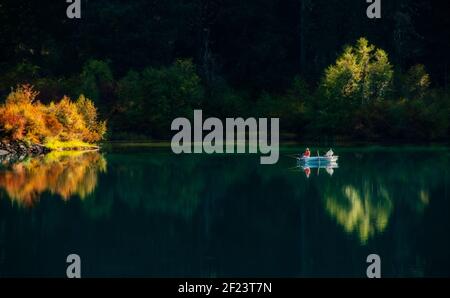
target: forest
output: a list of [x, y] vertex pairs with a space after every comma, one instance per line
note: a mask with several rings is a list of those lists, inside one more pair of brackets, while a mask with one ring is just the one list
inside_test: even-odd
[[[450, 130], [450, 80], [449, 76], [450, 24], [445, 3], [416, 0], [382, 1], [383, 14], [381, 19], [369, 19], [366, 15], [367, 1], [352, 0], [247, 0], [200, 0], [132, 1], [116, 0], [82, 1], [82, 19], [67, 19], [65, 1], [44, 1], [0, 0], [0, 102], [5, 102], [22, 86], [32, 86], [40, 106], [60, 106], [74, 97], [89, 103], [96, 111], [94, 126], [84, 132], [49, 133], [55, 138], [64, 139], [75, 133], [75, 138], [86, 141], [111, 140], [163, 140], [171, 137], [170, 123], [177, 117], [193, 117], [193, 109], [202, 109], [206, 117], [279, 117], [282, 137], [300, 139], [426, 142], [431, 141], [448, 141]], [[6, 117], [4, 112], [0, 120], [0, 134], [9, 135]], [[43, 135], [28, 135], [31, 140], [42, 141]]]

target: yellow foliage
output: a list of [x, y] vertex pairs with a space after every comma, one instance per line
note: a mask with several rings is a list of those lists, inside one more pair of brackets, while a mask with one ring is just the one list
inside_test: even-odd
[[387, 53], [371, 44], [364, 38], [360, 38], [357, 42], [355, 46], [347, 46], [337, 60], [335, 64], [328, 67], [321, 84], [327, 96], [333, 99], [340, 98], [353, 98], [363, 103], [373, 99], [382, 100], [390, 88], [392, 83], [393, 73], [392, 66], [389, 62]]
[[48, 191], [61, 197], [66, 201], [75, 195], [83, 199], [94, 191], [97, 184], [98, 174], [106, 171], [106, 160], [97, 152], [52, 152], [50, 154], [12, 165], [10, 169], [0, 171], [0, 188], [4, 189], [11, 200], [24, 207], [31, 207], [39, 198], [43, 192]]
[[92, 143], [100, 141], [103, 137], [106, 131], [106, 123], [97, 120], [97, 111], [91, 100], [82, 96], [75, 102], [66, 96], [57, 103], [52, 103], [49, 105], [44, 105], [34, 99], [39, 93], [34, 91], [32, 86], [27, 85], [23, 85], [12, 91], [7, 98], [5, 104], [0, 105], [0, 136], [13, 141], [18, 140], [34, 143], [43, 143], [47, 139], [55, 139], [59, 141], [65, 141], [78, 140], [83, 142]]
[[[393, 207], [391, 197], [385, 188], [381, 187], [377, 190], [377, 195], [373, 194], [370, 188], [367, 184], [362, 189], [358, 189], [351, 185], [347, 185], [343, 187], [341, 194], [333, 194], [326, 197], [326, 209], [348, 233], [354, 233], [358, 235], [361, 243], [366, 243], [368, 239], [377, 233], [382, 232], [386, 229]], [[339, 195], [343, 196], [340, 199]]]

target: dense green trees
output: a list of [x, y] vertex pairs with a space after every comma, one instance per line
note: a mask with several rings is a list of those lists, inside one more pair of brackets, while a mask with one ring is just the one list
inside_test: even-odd
[[[396, 0], [383, 4], [383, 19], [374, 21], [365, 16], [366, 2], [318, 0], [291, 0], [280, 2], [269, 0], [198, 0], [136, 1], [104, 0], [85, 2], [82, 21], [68, 20], [65, 15], [66, 3], [47, 5], [48, 0], [38, 4], [27, 1], [3, 0], [0, 9], [0, 69], [0, 98], [5, 98], [16, 84], [31, 83], [40, 91], [37, 99], [46, 104], [66, 95], [76, 99], [81, 93], [93, 100], [102, 119], [108, 119], [110, 139], [141, 137], [168, 138], [170, 133], [169, 124], [174, 117], [185, 116], [195, 107], [202, 108], [207, 116], [280, 116], [281, 130], [304, 137], [341, 137], [367, 139], [385, 138], [430, 139], [448, 139], [449, 77], [450, 60], [446, 58], [450, 43], [450, 25], [443, 6], [423, 0]], [[368, 38], [353, 44], [361, 35]], [[341, 53], [342, 45], [351, 44]]]
[[123, 78], [118, 83], [118, 108], [121, 112], [117, 118], [118, 129], [130, 132], [138, 132], [156, 137], [162, 138], [167, 136], [170, 129], [170, 125], [173, 119], [183, 116], [188, 117], [192, 114], [193, 110], [200, 107], [204, 98], [204, 91], [199, 77], [196, 72], [195, 67], [190, 60], [178, 60], [172, 65], [165, 68], [147, 68], [140, 72], [131, 71]]
[[113, 87], [114, 81], [113, 75], [111, 70], [109, 66], [106, 62], [99, 60], [89, 60], [84, 66], [81, 73], [79, 78], [80, 90], [85, 94], [90, 98], [98, 105], [103, 107], [109, 104], [107, 95], [110, 95]]
[[[83, 107], [79, 112], [84, 116], [95, 115], [94, 119], [85, 119], [83, 125], [90, 131], [98, 131], [94, 102], [98, 107], [101, 118], [107, 118], [110, 124], [109, 139], [150, 138], [164, 139], [170, 137], [170, 122], [177, 117], [191, 117], [193, 109], [200, 108], [209, 116], [226, 117], [249, 116], [280, 118], [282, 132], [302, 138], [327, 139], [339, 138], [367, 140], [440, 140], [448, 138], [450, 105], [449, 94], [444, 88], [431, 88], [431, 78], [422, 64], [414, 65], [405, 72], [395, 71], [385, 51], [372, 45], [363, 37], [353, 45], [346, 46], [334, 63], [324, 70], [322, 78], [316, 88], [307, 83], [299, 76], [294, 77], [291, 84], [284, 91], [276, 92], [263, 91], [258, 94], [234, 89], [222, 77], [217, 77], [207, 83], [201, 77], [200, 70], [191, 60], [179, 59], [169, 66], [161, 67], [149, 67], [142, 70], [131, 70], [119, 79], [115, 79], [109, 63], [101, 60], [89, 60], [83, 67], [81, 72], [70, 77], [55, 78], [40, 76], [38, 67], [28, 63], [21, 63], [3, 77], [18, 80], [26, 72], [33, 74], [27, 81], [33, 83], [44, 92], [45, 97], [35, 94], [44, 103], [66, 95], [86, 94], [93, 102], [81, 97], [78, 101]], [[68, 115], [71, 103], [63, 99], [59, 105], [60, 109], [67, 108], [63, 115]], [[99, 138], [84, 133], [82, 139], [93, 142]], [[57, 119], [62, 124], [65, 119]], [[73, 122], [70, 127], [77, 127]]]
[[356, 47], [349, 46], [345, 48], [344, 52], [337, 60], [335, 64], [326, 69], [325, 76], [322, 82], [323, 91], [325, 96], [339, 100], [343, 98], [349, 100], [345, 103], [349, 105], [359, 104], [363, 105], [376, 100], [384, 100], [392, 84], [393, 71], [388, 59], [386, 52], [380, 49], [375, 49], [374, 45], [369, 45], [366, 39], [362, 38], [357, 41]]
[[25, 60], [34, 65], [38, 65], [45, 76], [70, 76], [81, 71], [86, 62], [93, 59], [109, 61], [116, 77], [122, 77], [131, 69], [141, 70], [149, 66], [157, 67], [169, 65], [179, 58], [192, 58], [202, 76], [212, 79], [219, 75], [237, 89], [259, 89], [263, 86], [270, 91], [281, 91], [287, 87], [292, 77], [298, 74], [309, 83], [315, 84], [322, 74], [323, 69], [334, 61], [343, 44], [350, 43], [362, 36], [386, 50], [396, 66], [406, 69], [418, 62], [426, 65], [435, 83], [444, 85], [449, 83], [448, 74], [450, 60], [445, 58], [450, 46], [450, 32], [445, 3], [431, 3], [426, 0], [393, 0], [383, 4], [383, 19], [374, 21], [367, 18], [366, 13], [367, 3], [353, 0], [287, 0], [282, 2], [270, 0], [163, 0], [148, 1], [144, 0], [125, 1], [118, 0], [83, 1], [83, 20], [68, 20], [66, 16], [67, 3], [43, 0], [39, 3], [22, 0], [2, 0], [0, 11], [0, 66], [3, 73]]
[[318, 103], [314, 110], [317, 115], [311, 126], [312, 130], [317, 129], [320, 134], [366, 139], [429, 139], [448, 138], [448, 125], [449, 103], [443, 98], [439, 99], [435, 91], [430, 90], [430, 77], [426, 72], [423, 65], [416, 65], [412, 67], [404, 74], [398, 73], [394, 75], [393, 67], [390, 63], [386, 52], [369, 44], [366, 39], [362, 38], [357, 41], [355, 46], [346, 47], [335, 63], [327, 68], [316, 95]]
[[357, 41], [355, 46], [349, 46], [345, 48], [343, 53], [338, 58], [335, 64], [328, 67], [322, 80], [318, 91], [318, 95], [320, 103], [317, 112], [317, 117], [318, 127], [328, 132], [341, 135], [350, 134], [355, 134], [351, 131], [365, 129], [361, 126], [367, 125], [361, 117], [365, 117], [366, 112], [370, 115], [370, 110], [375, 105], [386, 99], [391, 88], [392, 83], [393, 71], [388, 59], [387, 55], [382, 49], [376, 49], [374, 45], [369, 45], [366, 39], [362, 38]]

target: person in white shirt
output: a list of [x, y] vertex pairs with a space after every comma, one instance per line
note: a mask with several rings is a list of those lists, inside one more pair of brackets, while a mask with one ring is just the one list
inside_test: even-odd
[[331, 157], [335, 154], [334, 153], [330, 147], [329, 151], [324, 155], [327, 157]]

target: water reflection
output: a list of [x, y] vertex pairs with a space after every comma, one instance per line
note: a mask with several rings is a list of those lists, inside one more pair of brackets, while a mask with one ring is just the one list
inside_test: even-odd
[[48, 155], [31, 158], [21, 159], [14, 161], [11, 160], [3, 161], [0, 170], [0, 188], [5, 190], [9, 198], [20, 206], [31, 207], [39, 198], [42, 193], [47, 191], [57, 195], [66, 200], [75, 195], [82, 199], [93, 192], [96, 187], [98, 172], [106, 172], [106, 160], [97, 152], [53, 152]]
[[448, 162], [448, 156], [433, 151], [428, 154], [413, 152], [406, 153], [401, 150], [392, 150], [392, 152], [380, 151], [376, 150], [362, 150], [358, 153], [345, 154], [338, 173], [334, 175], [332, 179], [323, 179], [314, 181], [318, 194], [321, 198], [327, 214], [340, 225], [347, 234], [355, 235], [361, 244], [366, 244], [371, 239], [385, 233], [395, 212], [406, 214], [410, 213], [413, 218], [419, 218], [425, 211], [431, 200], [430, 191], [442, 183], [442, 173], [445, 173]]
[[[0, 276], [65, 276], [64, 260], [69, 252], [81, 251], [91, 265], [83, 272], [88, 277], [132, 276], [163, 277], [208, 277], [253, 276], [270, 277], [365, 276], [365, 268], [361, 269], [369, 252], [376, 251], [389, 262], [382, 273], [386, 276], [448, 276], [449, 228], [449, 150], [382, 149], [339, 148], [341, 159], [332, 176], [326, 173], [327, 168], [312, 168], [309, 180], [301, 172], [286, 170], [297, 164], [290, 158], [281, 158], [277, 166], [261, 167], [258, 156], [190, 155], [173, 155], [170, 149], [119, 148], [112, 146], [107, 155], [108, 172], [104, 174], [106, 163], [100, 155], [87, 162], [68, 159], [67, 164], [83, 163], [86, 167], [82, 176], [91, 171], [95, 178], [78, 179], [81, 186], [70, 188], [73, 195], [85, 193], [88, 199], [63, 202], [54, 198], [65, 192], [55, 190], [54, 175], [41, 175], [46, 190], [35, 191], [34, 202], [41, 197], [35, 208], [25, 209], [0, 198]], [[5, 174], [14, 172], [11, 164], [0, 170], [0, 196], [9, 197], [15, 193], [5, 186]], [[29, 180], [34, 178], [31, 168], [26, 170], [27, 161], [16, 162]], [[70, 173], [61, 174], [65, 186], [71, 175], [77, 176], [77, 167], [71, 166]], [[53, 167], [44, 158], [36, 168]], [[23, 182], [15, 189], [26, 188], [27, 183]], [[61, 165], [66, 158], [56, 158]], [[24, 179], [16, 173], [17, 180]]]
[[393, 208], [393, 204], [390, 195], [384, 186], [379, 185], [372, 188], [366, 183], [361, 188], [351, 185], [344, 185], [340, 191], [330, 193], [325, 196], [325, 207], [327, 211], [339, 224], [343, 226], [346, 232], [351, 233], [356, 233], [362, 243], [366, 243], [368, 239], [376, 234], [384, 231], [387, 226]]
[[98, 186], [98, 196], [93, 200], [86, 201], [83, 205], [84, 210], [93, 218], [107, 218], [111, 216], [114, 202], [119, 202], [133, 211], [143, 211], [149, 214], [163, 214], [183, 218], [187, 220], [191, 218], [202, 199], [202, 193], [206, 187], [205, 160], [196, 158], [177, 158], [166, 154], [162, 155], [156, 152], [152, 154], [137, 154], [109, 155], [108, 160], [109, 171], [106, 179], [100, 182]]
[[329, 176], [333, 176], [334, 173], [337, 168], [339, 167], [337, 163], [334, 162], [326, 165], [308, 166], [301, 165], [299, 166], [306, 176], [308, 178], [309, 178], [313, 170], [319, 175], [322, 168]]

